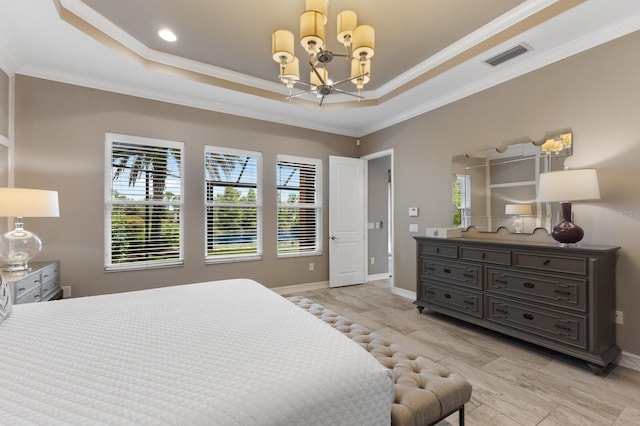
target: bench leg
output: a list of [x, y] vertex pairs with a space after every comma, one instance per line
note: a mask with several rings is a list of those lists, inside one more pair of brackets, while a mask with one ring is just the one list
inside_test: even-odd
[[459, 411], [459, 426], [464, 426], [465, 424], [465, 408], [463, 404]]

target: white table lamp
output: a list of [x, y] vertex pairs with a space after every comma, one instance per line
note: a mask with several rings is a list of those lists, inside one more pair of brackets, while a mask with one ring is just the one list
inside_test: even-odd
[[17, 217], [13, 230], [0, 235], [0, 259], [9, 265], [4, 270], [15, 271], [29, 270], [28, 262], [40, 253], [43, 244], [37, 235], [24, 229], [23, 217], [59, 217], [58, 191], [16, 188], [0, 188], [0, 217]]
[[516, 233], [522, 233], [524, 229], [524, 222], [521, 215], [532, 215], [532, 209], [531, 205], [527, 204], [505, 204], [505, 214], [509, 215], [513, 215], [513, 231]]

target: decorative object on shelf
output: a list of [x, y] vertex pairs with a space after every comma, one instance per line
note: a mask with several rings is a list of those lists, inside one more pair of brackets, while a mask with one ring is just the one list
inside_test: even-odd
[[522, 233], [524, 229], [524, 222], [521, 215], [532, 215], [532, 209], [531, 205], [527, 204], [505, 204], [505, 215], [513, 215], [513, 222], [512, 224], [514, 233]]
[[28, 262], [39, 254], [42, 247], [42, 243], [38, 236], [24, 228], [23, 217], [59, 217], [58, 192], [46, 190], [15, 188], [0, 188], [0, 217], [16, 217], [13, 230], [0, 235], [0, 259], [9, 265], [4, 270], [11, 271], [22, 271], [29, 270]]
[[[323, 103], [327, 95], [338, 93], [362, 99], [362, 88], [370, 81], [371, 60], [375, 52], [375, 29], [369, 25], [357, 25], [357, 14], [350, 10], [344, 10], [337, 15], [337, 38], [345, 47], [345, 53], [334, 53], [326, 48], [325, 27], [327, 19], [328, 0], [306, 0], [306, 9], [300, 16], [300, 28], [299, 41], [309, 55], [310, 75], [309, 81], [300, 80], [299, 61], [294, 52], [294, 35], [291, 31], [284, 29], [278, 29], [272, 33], [272, 53], [274, 61], [280, 64], [279, 79], [289, 90], [288, 100], [310, 94], [315, 94], [319, 100], [319, 108]], [[334, 57], [343, 57], [347, 60], [351, 58], [351, 72], [349, 77], [335, 82], [330, 79], [327, 64], [331, 62]], [[350, 81], [355, 84], [358, 94], [350, 93], [335, 86]], [[302, 84], [309, 89], [293, 95], [293, 87], [297, 84]]]
[[540, 202], [560, 202], [562, 212], [563, 220], [555, 225], [551, 233], [552, 237], [560, 243], [565, 245], [579, 242], [584, 237], [584, 231], [572, 222], [572, 201], [576, 201], [595, 200], [600, 199], [600, 194], [596, 169], [578, 169], [576, 170], [567, 170], [545, 173], [540, 174], [538, 198]]

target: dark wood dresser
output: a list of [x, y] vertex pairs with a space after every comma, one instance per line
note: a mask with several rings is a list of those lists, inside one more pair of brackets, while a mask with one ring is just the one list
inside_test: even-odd
[[616, 341], [615, 310], [615, 268], [617, 247], [600, 246], [560, 247], [554, 244], [501, 242], [473, 239], [416, 237], [417, 247], [417, 305], [420, 312], [425, 308], [482, 326], [489, 329], [585, 360], [596, 374], [620, 354]]

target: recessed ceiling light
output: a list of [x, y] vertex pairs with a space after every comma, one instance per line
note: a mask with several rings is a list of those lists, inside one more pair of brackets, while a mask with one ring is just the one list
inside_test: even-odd
[[170, 30], [165, 28], [158, 31], [158, 33], [159, 37], [166, 41], [170, 42], [174, 42], [178, 39], [174, 32]]

